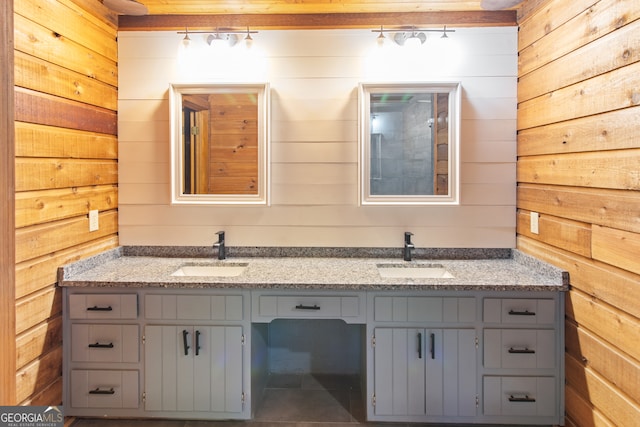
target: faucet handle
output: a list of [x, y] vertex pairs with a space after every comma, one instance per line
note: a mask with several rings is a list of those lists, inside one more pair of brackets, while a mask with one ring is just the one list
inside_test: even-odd
[[405, 232], [404, 235], [405, 239], [405, 243], [411, 243], [411, 236], [413, 236], [413, 233], [409, 232]]
[[225, 237], [225, 232], [223, 231], [217, 231], [219, 232], [214, 233], [218, 235], [218, 237], [219, 241], [223, 241]]

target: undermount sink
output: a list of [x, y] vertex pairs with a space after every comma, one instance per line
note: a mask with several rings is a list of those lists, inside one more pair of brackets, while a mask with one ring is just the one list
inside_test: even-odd
[[245, 263], [229, 263], [227, 264], [186, 264], [181, 266], [181, 267], [171, 274], [171, 276], [194, 277], [236, 277], [241, 275], [249, 264]]
[[377, 268], [379, 273], [382, 278], [411, 278], [415, 279], [432, 278], [455, 278], [442, 264], [377, 264]]

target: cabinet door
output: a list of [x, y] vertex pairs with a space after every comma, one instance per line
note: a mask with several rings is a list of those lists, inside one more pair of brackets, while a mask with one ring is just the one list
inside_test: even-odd
[[243, 351], [241, 326], [198, 326], [194, 327], [172, 326], [153, 326], [145, 328], [145, 384], [146, 398], [145, 409], [149, 411], [190, 411], [238, 413], [242, 411], [242, 390], [243, 380], [242, 371]]
[[375, 415], [440, 416], [476, 416], [476, 369], [477, 363], [475, 329], [426, 329], [400, 328], [375, 328], [374, 364], [374, 391], [376, 399], [375, 408]]

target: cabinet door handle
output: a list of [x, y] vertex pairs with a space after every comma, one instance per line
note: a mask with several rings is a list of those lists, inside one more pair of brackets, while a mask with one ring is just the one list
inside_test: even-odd
[[431, 359], [435, 359], [435, 335], [436, 334], [432, 333], [430, 335], [430, 351]]
[[536, 399], [528, 396], [528, 395], [523, 396], [525, 397], [516, 397], [512, 395], [510, 395], [508, 399], [510, 403], [511, 402], [521, 402], [532, 403], [536, 402]]
[[89, 391], [89, 394], [102, 395], [111, 395], [115, 394], [115, 390], [112, 388], [111, 388], [107, 390], [97, 387], [96, 389], [92, 390]]
[[295, 309], [300, 310], [320, 310], [320, 307], [316, 304], [315, 304], [312, 306], [305, 305], [301, 304], [295, 306]]
[[508, 349], [508, 353], [513, 354], [535, 354], [535, 350], [525, 347], [524, 349], [517, 349], [512, 347]]
[[103, 344], [97, 342], [94, 344], [89, 344], [88, 347], [91, 348], [114, 348], [114, 344], [113, 343]]
[[198, 356], [201, 347], [200, 346], [200, 338], [201, 332], [198, 330], [196, 330], [195, 335], [195, 355]]
[[418, 358], [421, 359], [422, 359], [422, 333], [418, 333], [417, 335], [418, 341]]
[[188, 334], [189, 334], [187, 330], [183, 330], [182, 332], [183, 340], [184, 356], [188, 355], [188, 351], [190, 347], [188, 345]]
[[86, 311], [113, 311], [113, 308], [110, 306], [102, 307], [95, 305], [92, 307], [88, 307], [87, 306]]
[[534, 312], [532, 312], [525, 309], [524, 311], [519, 311], [511, 309], [512, 310], [509, 310], [508, 314], [512, 316], [534, 316], [537, 314]]

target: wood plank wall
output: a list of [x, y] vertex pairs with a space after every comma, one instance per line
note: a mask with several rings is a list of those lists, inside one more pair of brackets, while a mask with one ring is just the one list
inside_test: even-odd
[[[119, 31], [119, 140], [120, 242], [124, 245], [211, 245], [218, 230], [225, 229], [228, 246], [402, 247], [403, 231], [413, 231], [415, 245], [423, 247], [515, 247], [515, 170], [517, 39], [515, 27], [488, 28], [459, 29], [449, 37], [463, 51], [458, 62], [435, 60], [426, 48], [423, 56], [405, 51], [395, 57], [370, 52], [376, 49], [375, 34], [368, 30], [283, 30], [261, 31], [254, 36], [254, 48], [263, 51], [263, 61], [256, 57], [249, 63], [220, 61], [209, 51], [198, 54], [196, 66], [186, 67], [177, 60], [177, 48], [183, 36], [169, 31]], [[461, 202], [459, 206], [387, 207], [358, 206], [358, 83], [364, 81], [404, 81], [460, 81], [462, 85], [461, 176]], [[170, 187], [168, 87], [171, 82], [240, 80], [269, 82], [271, 87], [271, 207], [170, 205]]]
[[[115, 17], [98, 2], [91, 0], [15, 0], [14, 5], [15, 67], [15, 286], [16, 400], [17, 404], [40, 405], [58, 404], [62, 401], [61, 292], [56, 286], [56, 272], [58, 266], [116, 246], [118, 242], [117, 229], [117, 33]], [[99, 210], [99, 231], [89, 232], [88, 210]]]
[[[640, 2], [619, 0], [542, 0], [519, 17], [518, 151], [517, 245], [520, 249], [570, 271], [572, 287], [567, 299], [566, 340], [566, 394], [567, 426], [637, 426], [640, 415], [640, 139]], [[530, 233], [530, 215], [531, 211], [540, 213], [538, 234]]]

